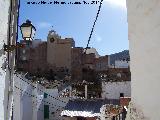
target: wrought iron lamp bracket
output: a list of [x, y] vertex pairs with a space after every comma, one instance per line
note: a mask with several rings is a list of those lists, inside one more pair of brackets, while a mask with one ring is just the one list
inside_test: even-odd
[[15, 49], [19, 47], [22, 48], [24, 47], [24, 44], [21, 44], [19, 43], [15, 45], [8, 45], [4, 44], [4, 51], [7, 52], [11, 52], [15, 50]]

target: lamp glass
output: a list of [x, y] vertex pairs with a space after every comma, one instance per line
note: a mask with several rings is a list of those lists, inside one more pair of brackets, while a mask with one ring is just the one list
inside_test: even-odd
[[31, 21], [27, 20], [26, 19], [26, 23], [23, 23], [20, 28], [21, 30], [22, 36], [24, 40], [32, 41], [34, 37], [36, 29], [35, 28], [32, 24]]
[[31, 38], [32, 30], [32, 26], [24, 26], [26, 27], [21, 27], [22, 36], [24, 40], [29, 40]]

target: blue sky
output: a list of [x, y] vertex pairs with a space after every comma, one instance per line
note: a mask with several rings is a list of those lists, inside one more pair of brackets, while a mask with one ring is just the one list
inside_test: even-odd
[[[73, 37], [75, 41], [77, 47], [86, 47], [87, 42], [98, 8], [99, 4], [93, 4], [83, 5], [85, 4], [77, 5], [53, 5], [55, 4], [47, 5], [41, 5], [43, 4], [35, 5], [29, 5], [25, 2], [32, 1], [34, 0], [22, 0], [21, 0], [20, 11], [19, 21], [19, 25], [20, 25], [27, 20], [25, 19], [29, 19], [33, 22], [32, 23], [36, 28], [37, 29], [35, 38], [38, 39], [46, 40], [47, 38], [48, 31], [52, 29], [52, 25], [55, 31], [64, 38], [67, 37]], [[119, 52], [129, 48], [128, 39], [128, 30], [127, 15], [126, 4], [125, 0], [104, 0], [102, 6], [95, 28], [91, 41], [89, 46], [92, 47], [96, 48], [99, 54], [102, 55], [106, 55]], [[62, 0], [66, 2], [75, 1], [77, 0]], [[87, 3], [87, 1], [91, 2], [93, 0], [86, 0]], [[19, 36], [21, 36], [20, 31], [19, 32]], [[36, 1], [41, 1], [39, 0], [35, 0]], [[42, 1], [46, 1], [48, 0], [44, 0]], [[79, 0], [77, 1], [81, 1], [83, 0]], [[21, 39], [21, 37], [18, 38]], [[54, 0], [49, 0], [52, 1]]]

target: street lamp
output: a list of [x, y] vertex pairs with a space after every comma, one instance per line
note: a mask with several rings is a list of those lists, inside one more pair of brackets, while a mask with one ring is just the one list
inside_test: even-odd
[[36, 28], [32, 25], [30, 20], [26, 20], [26, 23], [23, 23], [20, 27], [22, 35], [22, 38], [27, 41], [32, 41], [33, 39], [35, 34]]
[[[25, 41], [25, 42], [29, 44], [29, 42], [33, 40], [35, 33], [36, 30], [34, 26], [32, 25], [30, 20], [26, 20], [26, 23], [24, 23], [20, 26], [22, 37]], [[4, 44], [4, 51], [9, 52], [10, 52], [19, 47], [24, 47], [24, 45], [19, 43], [20, 44], [12, 45], [8, 45]]]

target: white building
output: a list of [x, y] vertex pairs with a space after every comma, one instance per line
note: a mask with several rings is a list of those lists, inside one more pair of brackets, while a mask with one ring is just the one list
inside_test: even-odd
[[102, 84], [102, 98], [107, 99], [118, 99], [121, 97], [119, 96], [130, 97], [131, 95], [131, 81], [117, 82], [107, 82], [103, 81]]
[[[89, 54], [94, 53], [96, 58], [99, 58], [100, 56], [96, 49], [92, 47], [91, 49], [90, 47], [86, 50], [86, 54]], [[84, 50], [85, 52], [85, 49]]]
[[[43, 108], [47, 110], [45, 111], [49, 111], [44, 114], [46, 114], [44, 118], [46, 119], [44, 120], [52, 120], [57, 119], [61, 120], [63, 118], [60, 116], [61, 110], [62, 112], [63, 107], [65, 107], [69, 100], [69, 97], [59, 97], [59, 93], [57, 87], [50, 89], [45, 89], [45, 93], [48, 93], [46, 94], [44, 95], [44, 101], [47, 101], [44, 103], [44, 107], [46, 108]], [[48, 96], [51, 95], [53, 97]], [[46, 95], [48, 94], [50, 95]], [[54, 99], [55, 98], [57, 99]]]
[[33, 115], [32, 120], [44, 120], [44, 103], [45, 105], [44, 98], [44, 94], [43, 90], [44, 92], [44, 87], [39, 84], [34, 84], [34, 85], [36, 88], [37, 89], [33, 89], [32, 94], [37, 97], [33, 97], [32, 100], [33, 102], [32, 103]]
[[[6, 51], [5, 53], [4, 50], [3, 46], [5, 42], [6, 46], [8, 42], [15, 44], [17, 35], [16, 33], [17, 31], [17, 26], [18, 4], [18, 0], [12, 0], [12, 4], [11, 5], [11, 0], [0, 0], [0, 38], [0, 97], [0, 120], [5, 120], [11, 118], [12, 113], [11, 108], [11, 103], [13, 102], [12, 95], [13, 92], [12, 91], [12, 71], [14, 67], [14, 60], [15, 62], [14, 56], [14, 52], [10, 53], [9, 54], [9, 60], [7, 56], [8, 55]], [[10, 70], [10, 72], [11, 74], [9, 74], [8, 63], [10, 63], [11, 72]], [[9, 61], [11, 62], [8, 62]]]
[[[160, 14], [159, 10], [160, 8], [160, 0], [127, 0], [128, 16], [129, 35], [130, 51], [131, 62], [132, 82], [132, 103], [130, 107], [133, 108], [131, 112], [132, 113], [129, 118], [129, 120], [134, 120], [132, 119], [141, 120], [159, 120], [160, 116], [160, 103], [159, 105], [160, 98], [160, 94], [156, 94], [159, 90], [159, 80], [160, 76], [159, 72], [160, 60], [159, 61], [160, 55], [159, 53], [160, 49], [159, 45], [160, 41], [159, 39], [160, 37]], [[0, 0], [0, 11], [1, 9], [0, 16], [0, 39], [1, 37], [0, 46], [0, 63], [2, 66], [2, 68], [0, 67], [0, 105], [0, 120], [6, 120], [7, 114], [6, 116], [7, 112], [8, 98], [9, 79], [6, 77], [8, 74], [5, 70], [5, 60], [7, 55], [3, 53], [3, 46], [4, 42], [7, 43], [8, 19], [9, 21], [8, 17], [10, 2], [9, 0]]]
[[59, 97], [59, 93], [57, 87], [52, 88], [48, 89], [45, 88], [41, 85], [37, 83], [34, 83], [24, 78], [24, 75], [20, 74], [22, 75], [15, 75], [14, 78], [14, 98], [13, 96], [14, 101], [13, 112], [13, 120], [45, 120], [62, 119], [60, 116], [61, 111], [64, 106], [68, 103], [69, 99], [69, 97]]
[[128, 68], [130, 65], [130, 61], [124, 60], [116, 60], [115, 63], [115, 68]]
[[159, 95], [160, 87], [160, 33], [160, 0], [127, 0], [128, 20], [128, 26], [129, 30], [128, 37], [129, 35], [130, 56], [131, 60], [130, 64], [131, 72], [131, 83], [132, 87], [131, 98], [132, 103], [130, 105], [131, 111], [129, 115], [127, 120], [159, 120], [160, 118], [160, 93]]
[[[13, 120], [44, 120], [44, 106], [43, 97], [44, 93], [42, 92], [44, 89], [44, 87], [39, 84], [35, 83], [36, 84], [32, 83], [23, 77], [25, 76], [23, 75], [14, 75], [14, 88], [13, 97], [14, 101], [13, 108]], [[27, 84], [30, 83], [32, 84]], [[28, 82], [25, 82], [26, 81]], [[33, 87], [34, 86], [36, 87]]]

